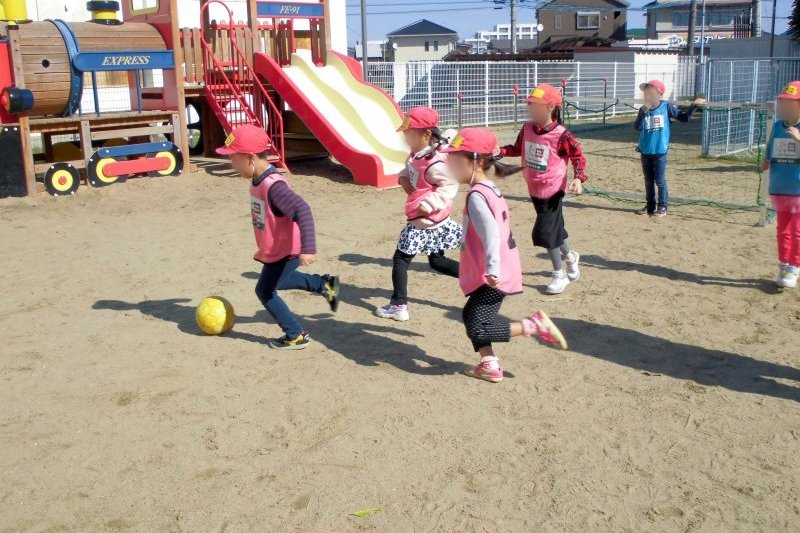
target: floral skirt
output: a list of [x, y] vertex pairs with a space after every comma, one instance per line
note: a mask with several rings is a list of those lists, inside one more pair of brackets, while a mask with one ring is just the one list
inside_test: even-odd
[[445, 222], [435, 228], [427, 229], [419, 229], [408, 223], [401, 232], [397, 246], [398, 251], [411, 255], [423, 254], [428, 255], [444, 251], [459, 249], [461, 244], [463, 230], [459, 224], [448, 218]]

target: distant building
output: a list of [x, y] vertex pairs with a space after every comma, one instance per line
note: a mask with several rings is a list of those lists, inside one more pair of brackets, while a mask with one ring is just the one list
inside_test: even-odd
[[[494, 40], [490, 41], [486, 51], [489, 53], [496, 53], [511, 54], [511, 39], [503, 39], [501, 40]], [[527, 38], [523, 39], [517, 39], [517, 52], [518, 54], [530, 52], [536, 50], [539, 44], [537, 38]]]
[[541, 44], [565, 39], [578, 38], [592, 38], [607, 39], [613, 41], [622, 41], [626, 39], [627, 16], [627, 10], [629, 3], [623, 0], [553, 0], [545, 3], [537, 9], [537, 19], [542, 27], [538, 37]]
[[387, 34], [388, 40], [388, 49], [392, 60], [398, 62], [425, 60], [439, 60], [458, 47], [458, 35], [455, 31], [425, 19], [423, 19]]
[[[387, 42], [383, 40], [378, 41], [369, 40], [371, 41], [367, 41], [367, 52], [369, 61], [387, 61]], [[363, 54], [362, 43], [357, 41], [354, 47], [348, 49], [348, 55], [361, 61]]]
[[[487, 52], [490, 42], [497, 41], [511, 40], [511, 24], [497, 24], [493, 30], [482, 30], [475, 33], [474, 37], [465, 39], [466, 43], [472, 45], [472, 52], [480, 54]], [[537, 23], [521, 23], [516, 25], [518, 41], [523, 39], [528, 40], [538, 38]]]
[[[651, 39], [668, 39], [675, 42], [681, 41], [685, 42], [688, 36], [691, 0], [655, 0], [643, 6], [647, 22], [647, 37]], [[715, 38], [749, 36], [749, 30], [753, 5], [752, 0], [706, 0], [705, 29], [705, 36], [710, 39]], [[700, 2], [698, 2], [695, 34], [699, 44], [702, 20]]]

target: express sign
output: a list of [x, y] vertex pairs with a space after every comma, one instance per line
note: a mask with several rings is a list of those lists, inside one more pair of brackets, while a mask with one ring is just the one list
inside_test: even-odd
[[80, 52], [73, 57], [73, 67], [82, 72], [105, 71], [124, 71], [154, 69], [174, 69], [174, 63], [173, 53], [169, 51], [128, 51], [124, 52]]

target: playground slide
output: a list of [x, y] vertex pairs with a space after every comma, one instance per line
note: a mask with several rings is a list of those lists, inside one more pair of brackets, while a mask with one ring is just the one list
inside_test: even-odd
[[360, 65], [352, 59], [329, 51], [325, 67], [313, 65], [310, 50], [298, 50], [292, 57], [291, 65], [282, 68], [269, 56], [259, 53], [255, 55], [254, 70], [265, 77], [291, 108], [335, 158], [352, 172], [356, 183], [384, 188], [396, 186], [398, 174], [403, 167], [408, 154], [408, 148], [400, 133], [396, 132], [402, 121], [402, 114], [396, 103], [382, 90], [364, 82], [359, 72]]

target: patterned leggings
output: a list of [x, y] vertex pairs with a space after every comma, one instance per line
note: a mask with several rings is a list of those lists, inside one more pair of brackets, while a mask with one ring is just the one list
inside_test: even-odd
[[501, 305], [506, 294], [487, 285], [484, 285], [470, 295], [462, 313], [463, 321], [468, 335], [476, 352], [485, 347], [489, 347], [495, 342], [509, 342], [511, 338], [510, 331], [510, 324], [506, 322], [500, 323], [497, 319]]

